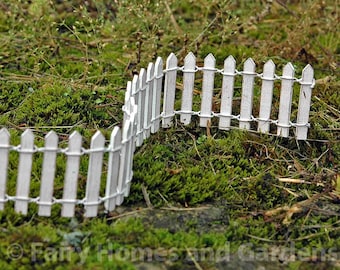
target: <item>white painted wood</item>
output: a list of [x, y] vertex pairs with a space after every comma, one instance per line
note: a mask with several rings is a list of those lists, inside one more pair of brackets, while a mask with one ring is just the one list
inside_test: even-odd
[[[131, 89], [131, 95], [137, 103], [138, 105], [139, 99], [138, 101], [139, 95], [139, 91], [140, 93], [139, 86], [139, 77], [138, 75], [134, 75], [132, 82]], [[137, 125], [133, 128], [135, 128], [133, 132], [136, 134], [137, 134]], [[134, 148], [136, 145], [136, 140], [134, 143]], [[129, 111], [131, 109], [130, 107]]]
[[153, 93], [154, 87], [154, 78], [155, 80], [154, 73], [154, 65], [153, 63], [149, 63], [147, 70], [147, 78], [145, 106], [144, 124], [144, 128], [145, 132], [144, 131], [145, 138], [149, 138], [150, 136], [151, 128], [152, 108]]
[[51, 210], [53, 194], [54, 181], [55, 177], [56, 165], [56, 160], [58, 149], [58, 136], [54, 131], [50, 131], [45, 137], [44, 155], [43, 162], [40, 191], [39, 207], [38, 214], [41, 216], [51, 216]]
[[121, 132], [120, 128], [116, 126], [113, 130], [111, 134], [109, 148], [109, 152], [108, 169], [106, 187], [105, 197], [109, 197], [109, 199], [105, 201], [105, 210], [111, 211], [115, 209], [116, 203], [117, 188], [120, 166], [120, 153], [122, 145], [121, 144]]
[[128, 113], [131, 109], [130, 106], [130, 102], [132, 87], [132, 82], [130, 81], [128, 81], [125, 94], [124, 100], [124, 104], [122, 110], [123, 108], [123, 121], [122, 125], [124, 126], [124, 125], [129, 117], [128, 114]]
[[181, 109], [180, 120], [184, 125], [190, 124], [191, 121], [192, 111], [193, 93], [196, 68], [196, 58], [192, 52], [191, 52], [185, 57], [184, 61], [183, 80], [183, 87], [181, 105]]
[[175, 91], [176, 87], [177, 65], [177, 57], [172, 52], [167, 59], [166, 66], [165, 82], [164, 89], [164, 95], [163, 112], [162, 127], [165, 128], [172, 126], [172, 121], [174, 114]]
[[19, 163], [18, 175], [17, 180], [16, 199], [15, 204], [15, 210], [17, 213], [21, 213], [25, 215], [27, 214], [28, 207], [28, 203], [30, 184], [31, 173], [33, 157], [34, 145], [34, 137], [33, 132], [28, 128], [21, 136], [20, 154]]
[[294, 75], [295, 71], [293, 66], [291, 63], [287, 63], [283, 69], [283, 74], [281, 78], [281, 85], [280, 100], [277, 129], [277, 135], [284, 137], [288, 137], [289, 135], [290, 122], [291, 110], [293, 91]]
[[78, 180], [80, 161], [81, 154], [82, 138], [78, 131], [74, 131], [69, 138], [69, 142], [67, 152], [66, 151], [67, 159], [64, 188], [63, 193], [63, 202], [62, 213], [61, 213], [63, 217], [73, 217], [74, 213], [77, 196], [77, 190]]
[[122, 134], [122, 147], [119, 166], [119, 175], [117, 188], [117, 192], [118, 194], [116, 200], [116, 205], [121, 205], [124, 199], [124, 195], [125, 191], [124, 189], [126, 185], [127, 179], [129, 176], [130, 161], [129, 156], [130, 158], [130, 145], [131, 140], [130, 135], [132, 134], [133, 122], [134, 119], [129, 118], [124, 124]]
[[245, 61], [244, 65], [242, 85], [242, 89], [241, 104], [240, 112], [239, 127], [243, 129], [250, 129], [250, 125], [252, 113], [254, 85], [254, 79], [256, 75], [255, 72], [255, 64], [253, 60], [254, 59], [249, 58]]
[[155, 64], [155, 79], [153, 95], [152, 108], [151, 132], [151, 133], [155, 133], [159, 130], [160, 126], [160, 105], [162, 89], [163, 71], [163, 61], [161, 57], [158, 57]]
[[229, 130], [230, 124], [231, 126], [232, 108], [232, 102], [233, 100], [234, 88], [235, 70], [236, 62], [233, 56], [230, 55], [225, 59], [224, 64], [222, 88], [221, 99], [221, 103], [219, 123], [219, 129], [225, 130]]
[[216, 63], [215, 57], [211, 54], [210, 54], [205, 57], [204, 62], [203, 74], [202, 95], [201, 107], [200, 116], [200, 126], [202, 127], [206, 127], [211, 119], [212, 115], [212, 102], [214, 85], [215, 67], [215, 61]]
[[142, 68], [139, 75], [139, 103], [137, 104], [138, 108], [137, 117], [137, 131], [136, 146], [141, 146], [143, 142], [144, 138], [144, 126], [145, 108], [146, 88], [146, 69]]
[[91, 140], [91, 144], [90, 149], [88, 170], [87, 179], [86, 191], [85, 214], [86, 217], [92, 217], [96, 216], [98, 211], [99, 195], [101, 179], [104, 150], [105, 138], [102, 133], [98, 130], [93, 136]]
[[300, 140], [305, 140], [307, 139], [308, 127], [307, 125], [309, 120], [309, 115], [311, 102], [312, 88], [314, 77], [314, 71], [311, 65], [308, 64], [303, 70], [302, 73], [302, 79], [300, 83], [301, 84], [300, 91], [298, 110], [297, 118], [296, 135], [297, 139]]
[[271, 113], [272, 103], [273, 91], [274, 83], [275, 65], [272, 60], [270, 60], [265, 63], [263, 71], [262, 81], [261, 94], [260, 107], [258, 125], [258, 130], [259, 132], [268, 133], [270, 130], [270, 123], [269, 121]]
[[[131, 141], [127, 148], [128, 154], [128, 156], [127, 161], [128, 159], [127, 170], [126, 179], [124, 189], [124, 196], [126, 197], [129, 195], [130, 191], [131, 182], [133, 177], [133, 160], [134, 150], [132, 146], [131, 145]], [[138, 106], [134, 105], [132, 114], [131, 115], [131, 120], [133, 124], [137, 111], [137, 107]], [[131, 136], [130, 134], [129, 136]]]
[[0, 210], [3, 210], [5, 205], [6, 193], [7, 179], [8, 163], [9, 159], [8, 154], [9, 156], [10, 139], [10, 135], [7, 129], [3, 127], [0, 131], [0, 183]]

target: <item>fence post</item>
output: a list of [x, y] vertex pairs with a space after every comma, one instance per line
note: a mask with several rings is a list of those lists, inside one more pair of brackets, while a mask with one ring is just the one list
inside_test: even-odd
[[160, 122], [160, 104], [162, 89], [163, 69], [163, 61], [161, 57], [158, 57], [155, 63], [155, 79], [153, 95], [152, 108], [151, 133], [155, 133], [159, 130]]
[[164, 97], [162, 126], [163, 128], [167, 128], [171, 126], [172, 125], [172, 121], [174, 114], [174, 108], [175, 94], [176, 84], [177, 68], [178, 70], [177, 63], [177, 57], [172, 52], [167, 59], [166, 66], [165, 82], [164, 91]]
[[255, 70], [255, 64], [253, 60], [254, 59], [249, 58], [245, 61], [244, 65], [244, 69], [242, 73], [243, 77], [242, 86], [242, 90], [241, 105], [240, 112], [239, 127], [245, 129], [250, 129], [250, 123], [252, 120], [251, 116], [252, 116], [253, 97], [254, 79], [256, 75]]
[[184, 61], [183, 78], [183, 87], [181, 105], [181, 111], [180, 120], [184, 125], [190, 124], [191, 120], [192, 111], [193, 93], [195, 76], [196, 68], [196, 59], [193, 53], [191, 52], [185, 57]]
[[40, 191], [39, 208], [38, 215], [43, 216], [51, 216], [51, 209], [53, 192], [54, 182], [56, 167], [56, 159], [58, 148], [58, 136], [54, 131], [50, 131], [45, 137], [44, 157], [43, 162], [43, 167], [42, 171]]
[[26, 215], [28, 207], [28, 201], [30, 185], [32, 164], [33, 159], [34, 145], [34, 137], [33, 133], [29, 128], [22, 134], [21, 139], [20, 152], [19, 165], [16, 194], [15, 203], [15, 211], [19, 213]]
[[212, 117], [212, 103], [214, 84], [214, 78], [216, 70], [215, 67], [215, 58], [211, 53], [206, 56], [204, 60], [203, 75], [202, 92], [200, 118], [200, 126], [203, 127], [207, 127], [208, 123]]
[[99, 200], [99, 194], [100, 186], [102, 171], [103, 158], [104, 150], [105, 138], [102, 133], [98, 130], [93, 136], [91, 140], [90, 152], [88, 170], [87, 176], [86, 193], [86, 197], [85, 195], [86, 200], [84, 204], [85, 206], [85, 217], [93, 217], [97, 215]]
[[277, 127], [277, 135], [284, 137], [289, 137], [290, 120], [292, 100], [293, 90], [293, 84], [295, 79], [294, 76], [295, 71], [293, 66], [291, 63], [287, 63], [283, 69], [283, 74], [281, 78], [281, 85], [280, 100], [278, 120]]
[[79, 170], [80, 162], [80, 158], [82, 154], [81, 150], [82, 142], [82, 138], [78, 131], [74, 131], [69, 138], [69, 142], [67, 150], [65, 153], [67, 156], [67, 160], [64, 186], [62, 204], [63, 202], [62, 213], [62, 217], [74, 217], [74, 212], [75, 206], [77, 202], [77, 191]]
[[300, 83], [301, 86], [300, 91], [297, 120], [296, 127], [296, 135], [298, 140], [306, 140], [307, 138], [308, 129], [309, 123], [308, 124], [309, 116], [312, 90], [314, 82], [314, 71], [312, 67], [308, 64], [302, 71], [302, 77]]
[[224, 61], [223, 80], [222, 84], [221, 103], [219, 119], [219, 129], [225, 130], [229, 130], [230, 124], [231, 126], [232, 111], [232, 107], [234, 88], [235, 70], [236, 62], [233, 56], [230, 55]]
[[147, 76], [146, 83], [147, 81], [146, 89], [146, 93], [145, 106], [144, 103], [145, 109], [144, 122], [145, 138], [149, 138], [150, 137], [151, 127], [152, 109], [152, 105], [154, 86], [154, 77], [155, 79], [154, 72], [154, 65], [153, 63], [149, 63], [147, 70]]
[[258, 123], [258, 131], [261, 132], [265, 133], [269, 132], [270, 128], [270, 118], [272, 103], [273, 92], [274, 82], [275, 65], [272, 60], [270, 60], [265, 63], [261, 80], [262, 78], [261, 96], [259, 116]]
[[7, 176], [8, 166], [9, 156], [8, 158], [10, 143], [10, 135], [7, 129], [3, 128], [0, 131], [0, 155], [1, 159], [0, 166], [0, 210], [3, 210], [4, 208], [6, 197]]
[[111, 134], [109, 148], [109, 152], [108, 169], [105, 196], [107, 199], [105, 202], [105, 209], [109, 211], [114, 210], [116, 205], [117, 187], [119, 174], [120, 164], [120, 155], [122, 146], [121, 141], [121, 132], [120, 128], [116, 126], [113, 130]]

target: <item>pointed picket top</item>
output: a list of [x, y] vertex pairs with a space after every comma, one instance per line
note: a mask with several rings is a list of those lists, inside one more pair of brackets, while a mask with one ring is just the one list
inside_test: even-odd
[[230, 55], [225, 59], [224, 64], [224, 74], [227, 75], [227, 74], [230, 75], [234, 75], [235, 71], [236, 62], [235, 58], [231, 55]]
[[148, 65], [147, 69], [147, 73], [146, 78], [147, 76], [147, 81], [151, 80], [154, 76], [154, 65], [151, 61]]
[[196, 64], [196, 59], [195, 55], [191, 52], [189, 52], [184, 59], [184, 65], [191, 66]]
[[2, 128], [0, 131], [0, 146], [5, 145], [3, 146], [7, 146], [9, 142], [10, 136], [10, 134], [6, 128]]
[[26, 129], [21, 136], [21, 147], [27, 149], [25, 148], [29, 148], [33, 147], [34, 143], [34, 135], [31, 129]]
[[302, 71], [302, 83], [307, 83], [312, 84], [314, 79], [314, 71], [313, 67], [309, 64], [308, 63]]
[[283, 71], [283, 76], [282, 74], [283, 79], [294, 79], [295, 70], [291, 62], [289, 62], [284, 66]]
[[145, 88], [146, 82], [146, 72], [145, 68], [141, 68], [139, 75], [139, 89], [143, 90]]
[[274, 79], [275, 68], [275, 64], [271, 59], [269, 60], [264, 64], [263, 72], [263, 76], [264, 78], [268, 77], [265, 75], [272, 75], [268, 78]]
[[166, 62], [166, 66], [168, 70], [169, 69], [172, 68], [177, 67], [178, 60], [175, 54], [173, 53], [171, 53], [168, 57]]
[[157, 57], [155, 64], [155, 74], [157, 74], [156, 78], [157, 77], [163, 75], [163, 59], [161, 57]]
[[244, 71], [249, 72], [253, 72], [255, 71], [255, 67], [256, 65], [253, 59], [252, 58], [248, 58], [244, 63]]
[[69, 151], [74, 150], [79, 150], [81, 146], [82, 141], [82, 137], [80, 133], [76, 130], [74, 131], [73, 131], [69, 137], [69, 145], [68, 149]]
[[131, 92], [132, 90], [132, 95], [136, 95], [138, 92], [139, 88], [139, 84], [138, 80], [139, 82], [138, 78], [139, 79], [138, 75], [134, 75], [133, 78], [132, 83], [132, 87]]
[[48, 145], [55, 145], [58, 141], [58, 136], [55, 131], [52, 130], [48, 132], [45, 136], [45, 144]]
[[94, 148], [102, 147], [105, 142], [105, 138], [101, 131], [97, 130], [95, 134], [92, 136], [91, 141], [91, 149]]
[[131, 95], [132, 91], [132, 83], [133, 82], [129, 81], [128, 80], [125, 94], [125, 104], [127, 103], [130, 98], [132, 94]]
[[204, 62], [204, 67], [212, 68], [216, 68], [215, 67], [216, 60], [213, 54], [211, 53], [210, 53], [205, 57]]

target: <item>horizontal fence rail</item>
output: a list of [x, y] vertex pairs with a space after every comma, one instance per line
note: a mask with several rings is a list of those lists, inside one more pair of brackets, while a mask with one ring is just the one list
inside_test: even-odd
[[[146, 69], [141, 69], [139, 75], [135, 75], [127, 85], [123, 109], [124, 115], [122, 128], [114, 127], [107, 147], [103, 133], [98, 131], [92, 136], [90, 148], [85, 150], [82, 146], [82, 136], [76, 131], [69, 136], [67, 148], [59, 148], [58, 135], [52, 130], [44, 138], [44, 147], [36, 147], [34, 133], [29, 129], [22, 133], [20, 145], [14, 146], [10, 144], [10, 134], [6, 128], [0, 129], [0, 210], [4, 209], [6, 202], [13, 201], [16, 213], [27, 214], [29, 203], [38, 204], [38, 215], [50, 217], [53, 204], [61, 204], [61, 216], [74, 217], [76, 205], [83, 205], [86, 217], [93, 217], [97, 215], [99, 205], [103, 203], [106, 211], [113, 211], [117, 205], [121, 205], [125, 197], [129, 195], [133, 172], [132, 167], [135, 148], [142, 145], [145, 139], [160, 129], [172, 127], [175, 116], [179, 114], [179, 121], [185, 125], [191, 124], [193, 117], [199, 117], [199, 127], [210, 127], [212, 119], [217, 119], [219, 129], [228, 130], [235, 127], [248, 130], [253, 129], [252, 123], [257, 123], [256, 131], [269, 134], [272, 126], [276, 126], [276, 135], [284, 137], [288, 137], [292, 128], [295, 128], [295, 135], [298, 140], [307, 140], [309, 114], [311, 101], [311, 93], [315, 83], [313, 69], [309, 64], [303, 69], [301, 78], [296, 78], [293, 65], [287, 62], [280, 76], [275, 73], [275, 65], [271, 59], [264, 64], [263, 73], [257, 73], [255, 62], [250, 58], [244, 62], [242, 71], [236, 70], [236, 61], [232, 55], [226, 58], [222, 69], [216, 68], [216, 59], [211, 53], [205, 58], [203, 66], [197, 66], [195, 56], [191, 52], [185, 57], [183, 66], [178, 66], [178, 59], [174, 54], [170, 54], [163, 70], [163, 60], [159, 56], [155, 63], [150, 63]], [[40, 180], [40, 197], [29, 197], [32, 170], [36, 154], [41, 152], [43, 156]], [[7, 195], [8, 173], [10, 152], [18, 152], [18, 164], [16, 180], [16, 195]], [[53, 189], [57, 171], [57, 159], [62, 154], [65, 158], [62, 198], [55, 198]], [[85, 196], [78, 200], [80, 164], [83, 156], [88, 156]], [[300, 90], [295, 121], [291, 120], [294, 84], [300, 84]], [[239, 114], [233, 114], [235, 107], [235, 87], [238, 77], [241, 84]], [[277, 113], [277, 119], [273, 119], [273, 99], [275, 87], [278, 88], [279, 94]], [[256, 86], [260, 91], [258, 115], [254, 117], [254, 94]], [[194, 95], [200, 93], [200, 110], [194, 111]], [[100, 188], [105, 177], [105, 196], [100, 196]], [[175, 110], [176, 99], [180, 98], [180, 110]], [[107, 172], [103, 178], [103, 162], [107, 163]]]

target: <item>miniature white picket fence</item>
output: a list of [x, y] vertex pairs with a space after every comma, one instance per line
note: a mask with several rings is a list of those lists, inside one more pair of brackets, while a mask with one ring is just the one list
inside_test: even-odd
[[[76, 205], [84, 205], [86, 218], [98, 215], [98, 206], [103, 203], [107, 211], [111, 211], [123, 202], [124, 196], [128, 196], [133, 173], [132, 169], [133, 155], [136, 146], [142, 145], [143, 141], [162, 127], [167, 128], [172, 126], [175, 116], [180, 114], [179, 121], [185, 125], [191, 124], [192, 116], [198, 117], [200, 127], [210, 127], [212, 118], [218, 118], [218, 129], [225, 130], [236, 127], [232, 125], [233, 118], [239, 122], [238, 128], [250, 130], [252, 122], [258, 122], [257, 131], [269, 134], [271, 124], [277, 126], [277, 136], [288, 137], [291, 128], [295, 128], [295, 135], [298, 140], [307, 140], [308, 123], [312, 89], [315, 83], [313, 69], [309, 64], [304, 68], [300, 80], [294, 76], [294, 69], [291, 63], [285, 65], [281, 76], [275, 74], [275, 64], [270, 60], [264, 65], [262, 73], [255, 73], [255, 62], [250, 58], [244, 62], [243, 71], [236, 71], [236, 60], [231, 56], [225, 59], [223, 69], [216, 69], [214, 56], [210, 54], [205, 58], [203, 67], [197, 67], [195, 55], [189, 53], [184, 60], [184, 66], [179, 67], [177, 58], [173, 53], [168, 57], [164, 71], [162, 58], [158, 57], [155, 64], [150, 63], [146, 70], [142, 68], [139, 74], [134, 76], [132, 82], [128, 82], [123, 109], [124, 116], [122, 129], [115, 127], [111, 134], [109, 145], [105, 147], [105, 138], [99, 130], [92, 138], [90, 149], [83, 149], [81, 135], [75, 131], [69, 137], [68, 148], [58, 148], [58, 135], [52, 130], [46, 135], [44, 148], [35, 146], [33, 132], [28, 129], [22, 134], [20, 146], [10, 146], [10, 136], [8, 130], [4, 128], [0, 130], [0, 210], [3, 210], [7, 201], [15, 201], [15, 212], [27, 214], [29, 203], [37, 203], [39, 208], [38, 215], [50, 217], [53, 204], [62, 204], [61, 216], [68, 217], [74, 216]], [[41, 177], [40, 196], [36, 198], [29, 197], [32, 166], [36, 152], [44, 153]], [[9, 156], [11, 150], [19, 153], [18, 171], [15, 196], [11, 196], [6, 193]], [[58, 199], [53, 196], [53, 188], [56, 171], [56, 155], [66, 155], [63, 197]], [[77, 200], [78, 181], [80, 160], [83, 155], [89, 155], [89, 159], [85, 197]], [[235, 77], [242, 76], [241, 106], [239, 115], [234, 115], [232, 111]], [[200, 111], [193, 111], [193, 97], [195, 85], [195, 75], [199, 72], [203, 72]], [[281, 81], [278, 120], [271, 119], [272, 104], [274, 84], [276, 80]], [[255, 78], [261, 79], [261, 93], [258, 117], [252, 116]], [[295, 123], [291, 121], [291, 112], [294, 82], [300, 84], [297, 118]], [[214, 86], [217, 79], [223, 80], [220, 91], [220, 111], [213, 111]], [[175, 110], [175, 104], [178, 73], [182, 73], [183, 85], [181, 92], [181, 110]], [[103, 173], [104, 153], [108, 153], [105, 196], [100, 197], [100, 185]]]

